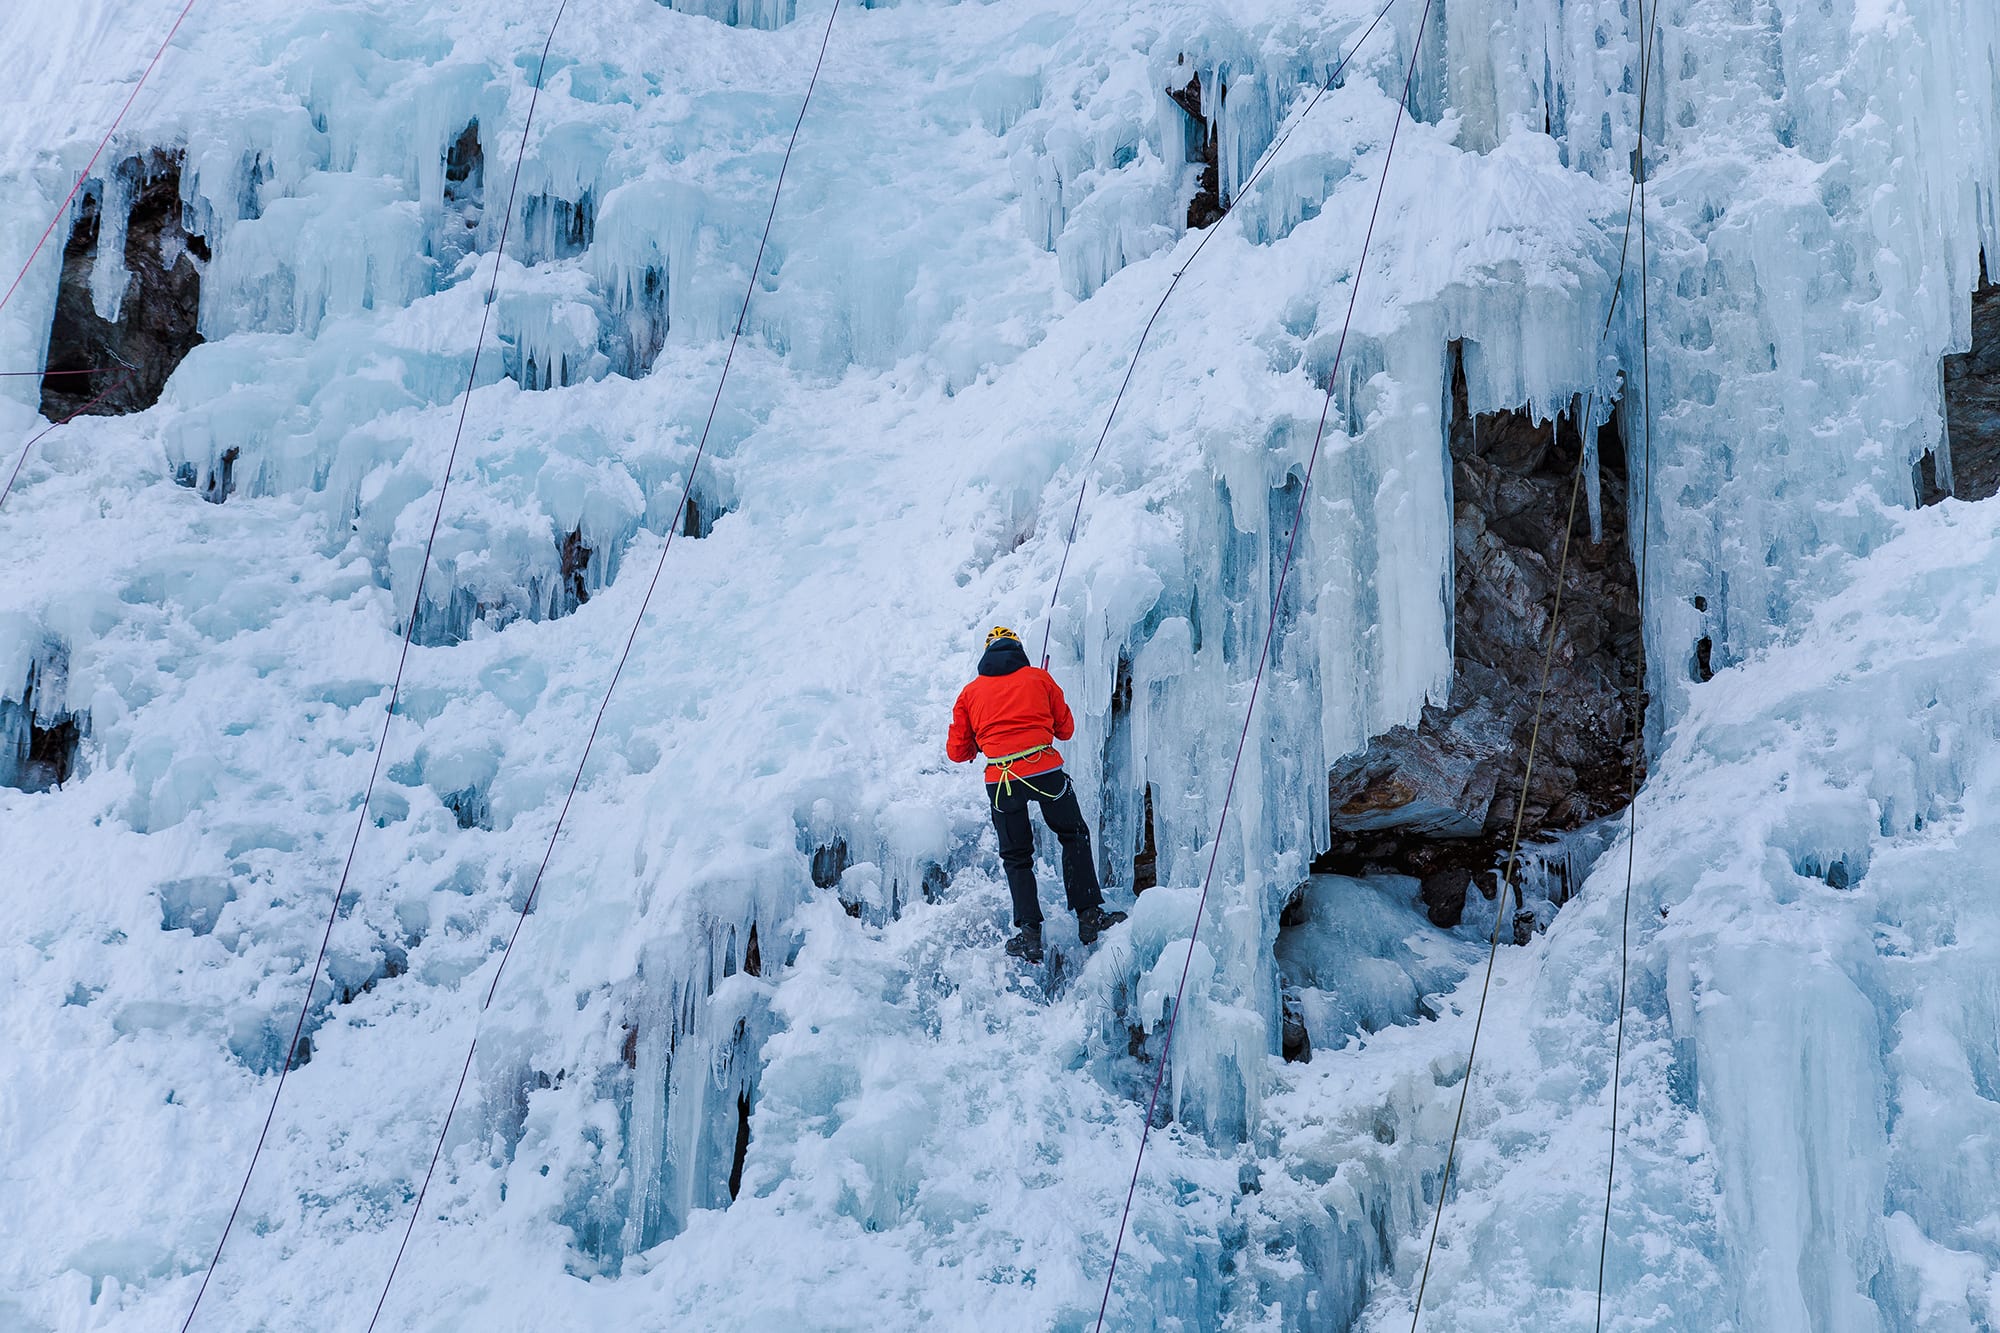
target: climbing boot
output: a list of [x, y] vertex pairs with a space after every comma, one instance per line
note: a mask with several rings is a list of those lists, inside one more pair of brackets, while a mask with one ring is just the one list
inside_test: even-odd
[[1023, 927], [1006, 942], [1005, 950], [1008, 955], [1019, 958], [1031, 964], [1040, 964], [1043, 960], [1043, 946], [1041, 923], [1035, 923]]
[[1106, 912], [1100, 905], [1082, 910], [1077, 914], [1080, 941], [1087, 946], [1093, 944], [1099, 935], [1127, 919], [1126, 913], [1119, 911]]

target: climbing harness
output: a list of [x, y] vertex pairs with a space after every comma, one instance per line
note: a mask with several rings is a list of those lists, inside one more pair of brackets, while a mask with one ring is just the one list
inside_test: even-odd
[[1138, 359], [1153, 327], [1183, 277], [1236, 206], [1276, 157], [1293, 132], [1309, 117], [1325, 93], [1336, 86], [1342, 73], [1398, 0], [1388, 0], [1348, 52], [1338, 62], [1291, 125], [1269, 147], [1218, 218], [1205, 229], [1188, 259], [1177, 269], [1144, 326], [1098, 438], [1084, 466], [1061, 561], [1052, 585], [1045, 620], [1042, 666], [1047, 669], [1055, 606], [1074, 545], [1090, 477], [1134, 375]]
[[1333, 363], [1328, 373], [1322, 411], [1305, 469], [1258, 662], [1216, 828], [1172, 1009], [1168, 1013], [1161, 1051], [1114, 1247], [1107, 1272], [1096, 1328], [1102, 1333], [1113, 1283], [1160, 1094], [1195, 953], [1196, 944], [1226, 828], [1232, 798], [1279, 620], [1278, 613], [1296, 552], [1297, 539], [1306, 517], [1306, 506], [1364, 276], [1366, 264], [1401, 129], [1409, 107], [1416, 69], [1434, 0], [1425, 0], [1393, 126], [1386, 148], [1373, 206], [1350, 284], [1350, 300]]
[[373, 791], [380, 774], [410, 652], [453, 468], [462, 437], [495, 298], [528, 142], [557, 27], [568, 2], [560, 0], [545, 43], [524, 125], [506, 212], [495, 251], [493, 276], [487, 291], [467, 382], [424, 550], [423, 559], [402, 638], [398, 664], [370, 772], [340, 876], [334, 892], [304, 999], [280, 1068], [279, 1078], [239, 1191], [180, 1333], [187, 1333], [223, 1253], [265, 1145], [288, 1075], [296, 1062], [299, 1043], [326, 956], [342, 898], [352, 871], [361, 835], [370, 815]]
[[999, 810], [999, 796], [1012, 796], [1012, 785], [1017, 782], [1036, 795], [1050, 800], [1059, 799], [1062, 793], [1053, 794], [1043, 791], [1028, 781], [1027, 777], [1015, 774], [1012, 770], [1013, 765], [1035, 755], [1051, 751], [1054, 744], [1047, 743], [1004, 757], [989, 757], [988, 763], [1000, 770], [1000, 779], [993, 785], [995, 790], [993, 808]]
[[[1497, 955], [1501, 923], [1507, 918], [1508, 893], [1512, 892], [1531, 778], [1545, 710], [1578, 500], [1588, 452], [1580, 438], [1578, 463], [1572, 482], [1567, 521], [1555, 585], [1535, 715], [1489, 947], [1489, 953], [1457, 1107], [1412, 1314], [1411, 1333], [1416, 1333], [1453, 1168]], [[1607, 340], [1623, 294], [1636, 206], [1640, 245], [1640, 292], [1644, 427], [1645, 499], [1641, 509], [1640, 618], [1644, 617], [1646, 553], [1650, 534], [1651, 456], [1651, 419], [1647, 252], [1645, 197], [1644, 129], [1650, 96], [1656, 32], [1646, 36], [1641, 53], [1638, 120], [1639, 148], [1621, 248], [1619, 269], [1598, 346]], [[1612, 1083], [1612, 1155], [1615, 1168], [1618, 1062], [1622, 1058], [1625, 946], [1621, 942], [1621, 975], [1617, 1046]], [[1602, 1328], [1605, 1256], [1609, 1224], [1611, 1172], [1608, 1168], [1603, 1228], [1601, 1232], [1596, 1301], [1597, 1328]], [[1632, 818], [1631, 840], [1636, 840], [1636, 795], [1638, 765], [1633, 763], [1629, 807]], [[1589, 429], [1595, 402], [1595, 390], [1587, 400], [1579, 430]], [[1628, 937], [1632, 868], [1629, 845], [1626, 896], [1626, 933]], [[1640, 16], [1645, 34], [1643, 1]]]
[[[656, 591], [709, 438], [758, 281], [787, 173], [821, 70], [842, 0], [834, 0], [802, 105], [782, 159], [763, 233], [712, 402], [676, 509], [647, 589], [592, 723], [572, 779], [542, 857], [479, 1010], [482, 1016], [491, 1006], [502, 976], [534, 904], [610, 703]], [[418, 1219], [459, 1105], [478, 1045], [477, 1025], [421, 1184], [412, 1205], [406, 1229], [368, 1325], [370, 1332], [376, 1327]]]

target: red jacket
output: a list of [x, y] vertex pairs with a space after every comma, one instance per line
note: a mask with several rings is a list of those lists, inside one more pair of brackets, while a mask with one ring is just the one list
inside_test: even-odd
[[[990, 757], [1003, 757], [1074, 736], [1074, 720], [1060, 687], [1046, 670], [1026, 664], [1024, 654], [1022, 664], [1003, 674], [981, 674], [961, 691], [955, 704], [945, 749], [952, 762], [969, 762], [977, 752]], [[1063, 766], [1062, 756], [1052, 747], [1010, 766], [1015, 777], [1030, 777]], [[989, 784], [1002, 780], [998, 766], [988, 763], [984, 776]]]

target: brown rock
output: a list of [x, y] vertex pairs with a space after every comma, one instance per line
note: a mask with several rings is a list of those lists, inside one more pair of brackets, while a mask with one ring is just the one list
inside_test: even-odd
[[[1456, 924], [1472, 879], [1504, 857], [1522, 787], [1579, 444], [1573, 423], [1557, 429], [1514, 411], [1470, 418], [1462, 362], [1455, 359], [1450, 443], [1454, 494], [1454, 677], [1444, 706], [1425, 708], [1416, 727], [1395, 728], [1335, 767], [1330, 777], [1334, 848], [1317, 868], [1352, 873], [1374, 869], [1415, 875], [1434, 923]], [[1631, 759], [1642, 659], [1636, 580], [1627, 548], [1623, 448], [1614, 425], [1599, 434], [1603, 533], [1593, 541], [1583, 503], [1578, 502], [1546, 702], [1524, 814], [1523, 838], [1568, 831], [1624, 806], [1633, 777]]]
[[1948, 495], [1975, 501], [2000, 494], [2000, 287], [1986, 284], [1983, 270], [1981, 287], [1972, 297], [1972, 341], [1969, 353], [1944, 358], [1943, 369], [1952, 484], [1948, 491], [1939, 485], [1935, 458], [1927, 454], [1918, 467], [1919, 503], [1934, 504]]
[[[112, 170], [134, 187], [124, 246], [124, 262], [130, 278], [115, 322], [101, 318], [93, 306], [89, 274], [98, 252], [101, 227], [100, 193], [85, 197], [65, 249], [42, 389], [41, 411], [52, 421], [76, 414], [119, 415], [139, 411], [156, 403], [171, 373], [202, 339], [198, 331], [201, 271], [210, 254], [203, 237], [187, 232], [180, 192], [181, 154], [155, 150], [143, 160], [129, 157]], [[219, 478], [209, 479], [210, 499], [225, 499], [227, 492]]]

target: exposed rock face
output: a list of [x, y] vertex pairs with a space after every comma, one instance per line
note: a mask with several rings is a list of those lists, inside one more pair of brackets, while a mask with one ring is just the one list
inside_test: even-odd
[[559, 554], [562, 585], [561, 595], [568, 600], [566, 610], [572, 611], [588, 601], [590, 596], [587, 573], [594, 550], [584, 541], [580, 526], [563, 539]]
[[[1453, 465], [1455, 572], [1454, 678], [1445, 705], [1426, 708], [1416, 728], [1396, 728], [1336, 767], [1330, 777], [1335, 847], [1317, 868], [1351, 873], [1384, 869], [1419, 877], [1432, 920], [1456, 925], [1470, 884], [1505, 856], [1533, 727], [1553, 592], [1580, 441], [1571, 422], [1557, 430], [1514, 412], [1469, 418], [1462, 366], [1454, 374], [1450, 451]], [[1566, 832], [1624, 806], [1632, 782], [1642, 649], [1636, 582], [1627, 544], [1623, 448], [1614, 425], [1599, 433], [1603, 535], [1593, 542], [1584, 505], [1578, 503], [1549, 689], [1525, 812], [1523, 838]]]
[[[1202, 84], [1198, 73], [1193, 73], [1183, 87], [1168, 90], [1168, 94], [1188, 115], [1186, 155], [1189, 161], [1201, 166], [1197, 188], [1188, 205], [1186, 223], [1190, 231], [1203, 229], [1221, 218], [1228, 211], [1219, 186], [1219, 142], [1212, 115], [1204, 108]], [[1226, 93], [1226, 87], [1216, 94], [1215, 103], [1218, 113]]]
[[1967, 354], [1945, 357], [1943, 369], [1951, 468], [1949, 489], [1940, 486], [1934, 457], [1926, 456], [1919, 468], [1918, 484], [1920, 503], [1933, 504], [1949, 495], [1973, 501], [2000, 494], [2000, 286], [1983, 284], [1973, 297], [1971, 350]]
[[611, 358], [614, 373], [633, 378], [641, 377], [649, 372], [665, 345], [670, 325], [668, 309], [668, 275], [660, 266], [648, 266], [630, 288], [622, 286], [614, 290], [612, 308], [615, 331], [606, 349]]
[[[144, 160], [129, 157], [110, 173], [113, 189], [94, 190], [85, 196], [65, 249], [42, 389], [41, 411], [55, 421], [77, 414], [123, 415], [154, 405], [174, 369], [202, 339], [198, 331], [201, 273], [210, 255], [204, 238], [187, 232], [180, 194], [181, 154], [155, 150]], [[102, 242], [117, 243], [119, 221], [125, 221], [122, 246], [126, 281], [121, 300], [100, 302], [94, 298], [91, 276]], [[105, 217], [106, 198], [131, 200], [128, 218]]]
[[579, 200], [573, 201], [547, 193], [528, 198], [521, 210], [522, 245], [524, 253], [539, 260], [572, 258], [589, 248], [594, 238], [596, 201], [591, 191], [585, 190]]
[[88, 709], [71, 710], [62, 706], [68, 684], [68, 652], [59, 644], [51, 643], [30, 663], [20, 700], [0, 696], [0, 783], [28, 792], [45, 791], [64, 784], [78, 769], [82, 743], [91, 730]]
[[437, 242], [437, 259], [441, 273], [449, 274], [474, 247], [484, 212], [484, 162], [479, 123], [474, 118], [446, 150], [443, 190], [443, 217]]

